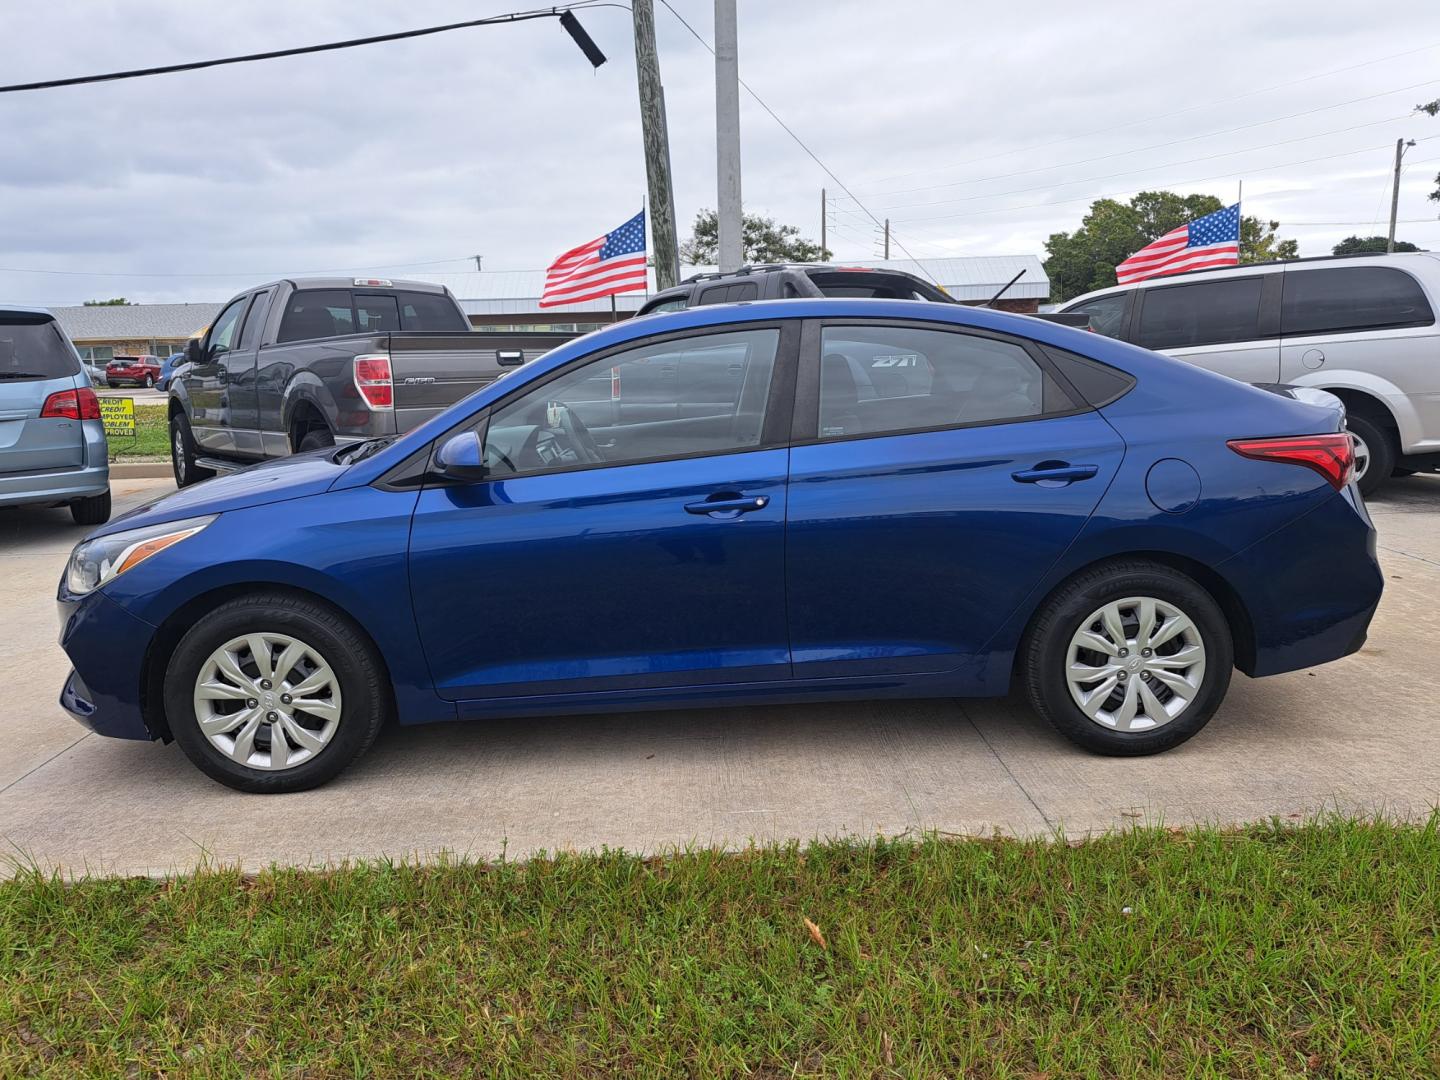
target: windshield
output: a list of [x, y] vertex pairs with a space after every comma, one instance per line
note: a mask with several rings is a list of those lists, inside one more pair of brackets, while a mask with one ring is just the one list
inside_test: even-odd
[[77, 375], [80, 369], [77, 358], [52, 318], [46, 315], [0, 314], [0, 378], [9, 381], [21, 379], [51, 379]]

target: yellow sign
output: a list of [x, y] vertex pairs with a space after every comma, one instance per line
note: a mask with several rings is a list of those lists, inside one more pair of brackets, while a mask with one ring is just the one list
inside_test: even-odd
[[99, 399], [101, 416], [106, 437], [136, 437], [136, 423], [134, 399], [129, 397], [105, 397]]

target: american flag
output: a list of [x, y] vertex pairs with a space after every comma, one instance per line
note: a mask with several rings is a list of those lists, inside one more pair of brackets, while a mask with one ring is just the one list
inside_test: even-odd
[[539, 307], [548, 307], [581, 302], [613, 294], [645, 289], [647, 281], [645, 261], [646, 241], [645, 215], [644, 210], [608, 234], [566, 251], [549, 266]]
[[1165, 234], [1116, 266], [1117, 281], [1122, 284], [1146, 279], [1151, 277], [1198, 269], [1239, 265], [1240, 207], [1239, 203], [1204, 216]]

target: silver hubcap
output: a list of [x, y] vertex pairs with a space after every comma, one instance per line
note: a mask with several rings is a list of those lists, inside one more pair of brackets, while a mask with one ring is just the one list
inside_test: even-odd
[[1354, 448], [1354, 477], [1356, 481], [1362, 479], [1369, 466], [1370, 456], [1368, 446], [1362, 438], [1353, 431], [1348, 432], [1352, 440]]
[[271, 771], [295, 768], [319, 754], [334, 737], [341, 717], [342, 699], [338, 679], [319, 651], [294, 638], [276, 633], [255, 633], [233, 639], [214, 651], [200, 667], [193, 698], [197, 722], [210, 743], [233, 761], [250, 768]]
[[1150, 597], [1131, 597], [1109, 603], [1086, 618], [1071, 639], [1066, 658], [1066, 676], [1070, 693], [1077, 706], [1093, 721], [1109, 729], [1128, 732], [1150, 730], [1170, 723], [1187, 709], [1202, 687], [1206, 660], [1205, 647], [1195, 623], [1175, 605]]

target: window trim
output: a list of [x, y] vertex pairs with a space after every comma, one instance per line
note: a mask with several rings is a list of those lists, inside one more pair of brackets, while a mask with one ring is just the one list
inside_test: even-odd
[[[725, 323], [687, 329], [667, 334], [635, 338], [603, 350], [585, 354], [538, 378], [513, 388], [510, 392], [452, 426], [434, 439], [428, 451], [424, 487], [472, 486], [522, 480], [559, 474], [736, 455], [787, 447], [802, 327], [799, 319], [787, 318], [767, 321]], [[440, 445], [457, 433], [488, 425], [492, 414], [526, 394], [537, 390], [580, 367], [643, 347], [688, 339], [754, 330], [776, 330], [779, 334], [760, 440], [754, 445], [721, 450], [706, 450], [683, 454], [672, 454], [617, 462], [581, 463], [468, 482], [446, 481], [434, 468], [434, 456]], [[375, 482], [380, 483], [404, 468], [413, 455]]]
[[1420, 328], [1436, 326], [1437, 320], [1435, 306], [1419, 278], [1401, 267], [1368, 265], [1364, 266], [1337, 266], [1297, 268], [1280, 276], [1287, 281], [1291, 274], [1309, 274], [1342, 271], [1356, 271], [1377, 270], [1398, 273], [1407, 277], [1420, 293], [1430, 311], [1430, 318], [1426, 320], [1412, 320], [1407, 322], [1337, 328], [1289, 333], [1284, 330], [1284, 314], [1283, 291], [1277, 302], [1276, 323], [1278, 336], [1288, 340]]
[[[1266, 278], [1279, 278], [1282, 274], [1261, 272], [1232, 275], [1202, 280], [1168, 282], [1163, 285], [1149, 285], [1133, 290], [1139, 295], [1132, 311], [1127, 341], [1149, 351], [1180, 350], [1234, 346], [1239, 346], [1252, 342], [1263, 342], [1279, 339], [1278, 292], [1278, 286], [1269, 283]], [[1256, 317], [1256, 336], [1228, 340], [1155, 347], [1144, 344], [1140, 339], [1141, 324], [1149, 294], [1183, 288], [1192, 288], [1250, 280], [1260, 280], [1261, 288]]]
[[[828, 445], [861, 440], [1042, 421], [1089, 413], [1096, 411], [1044, 354], [1039, 344], [1029, 339], [954, 323], [909, 319], [837, 318], [807, 320], [803, 331], [789, 446]], [[947, 332], [990, 340], [1017, 346], [1077, 404], [1073, 409], [1030, 416], [952, 423], [923, 427], [895, 429], [821, 438], [818, 434], [820, 397], [819, 386], [823, 330], [829, 327], [907, 329]]]

